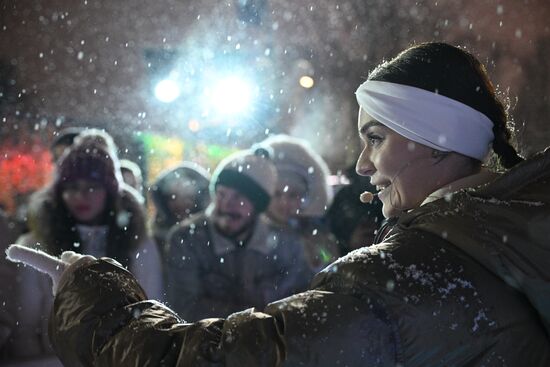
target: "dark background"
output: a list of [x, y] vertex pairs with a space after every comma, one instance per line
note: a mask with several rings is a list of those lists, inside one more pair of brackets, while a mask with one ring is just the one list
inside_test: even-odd
[[[36, 0], [0, 0], [0, 139], [29, 139], [29, 135], [49, 136], [61, 127], [72, 125], [106, 127], [130, 156], [139, 154], [132, 138], [138, 131], [148, 131], [187, 139], [244, 147], [264, 137], [266, 132], [284, 132], [305, 138], [325, 157], [333, 171], [346, 167], [356, 159], [359, 145], [355, 130], [357, 107], [353, 93], [362, 80], [375, 65], [415, 42], [439, 40], [466, 47], [484, 62], [503, 97], [509, 101], [521, 152], [528, 155], [550, 144], [550, 131], [548, 126], [550, 83], [550, 3], [546, 0], [523, 1], [513, 0], [412, 1], [370, 0], [331, 1], [277, 0], [176, 1]], [[225, 62], [256, 74], [260, 99], [252, 114], [235, 121], [230, 135], [224, 121], [201, 120], [196, 98], [200, 82], [194, 75], [213, 73]], [[171, 104], [161, 104], [152, 95], [153, 83], [172, 69], [188, 76], [189, 87], [185, 95]], [[313, 76], [316, 85], [310, 89], [301, 88], [296, 80], [304, 74]], [[187, 128], [190, 118], [201, 121], [201, 129], [194, 133]]]

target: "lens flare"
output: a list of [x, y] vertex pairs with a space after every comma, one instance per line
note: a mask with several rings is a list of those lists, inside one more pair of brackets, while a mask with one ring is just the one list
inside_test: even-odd
[[215, 110], [217, 113], [228, 116], [236, 115], [244, 112], [249, 109], [252, 101], [253, 93], [253, 89], [251, 83], [236, 76], [230, 76], [216, 83], [211, 90], [207, 90], [205, 94], [205, 103]]
[[159, 82], [155, 87], [154, 92], [157, 99], [162, 102], [167, 103], [172, 102], [179, 97], [181, 91], [179, 86], [174, 80], [166, 79]]

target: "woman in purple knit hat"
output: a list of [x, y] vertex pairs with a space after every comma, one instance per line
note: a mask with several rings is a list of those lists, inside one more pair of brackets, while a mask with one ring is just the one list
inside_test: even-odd
[[[33, 195], [30, 205], [29, 232], [18, 239], [17, 243], [56, 255], [68, 250], [100, 257], [107, 256], [115, 259], [131, 271], [139, 280], [150, 298], [162, 299], [162, 271], [158, 250], [147, 234], [145, 213], [134, 191], [128, 189], [121, 179], [119, 161], [113, 149], [87, 133], [85, 138], [78, 140], [60, 158], [54, 178], [50, 185]], [[15, 317], [18, 321], [8, 342], [9, 357], [19, 366], [25, 366], [24, 360], [44, 366], [60, 364], [52, 355], [47, 335], [47, 322], [53, 299], [50, 281], [45, 275], [28, 271], [20, 266], [18, 273], [15, 300], [17, 312]]]

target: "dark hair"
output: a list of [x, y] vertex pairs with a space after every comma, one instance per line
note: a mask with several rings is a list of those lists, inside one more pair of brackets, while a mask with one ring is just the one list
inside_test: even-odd
[[384, 81], [416, 87], [446, 96], [469, 106], [486, 115], [493, 123], [493, 132], [495, 137], [491, 147], [504, 168], [509, 168], [523, 160], [510, 143], [511, 133], [507, 126], [508, 117], [505, 106], [498, 98], [484, 66], [470, 53], [462, 49], [443, 43], [424, 43], [410, 47], [388, 62], [384, 62], [373, 70], [369, 75], [368, 80]]
[[210, 202], [210, 195], [208, 187], [210, 178], [209, 173], [202, 167], [197, 164], [190, 162], [185, 162], [173, 168], [168, 169], [160, 173], [154, 184], [150, 188], [151, 195], [156, 211], [152, 226], [153, 234], [158, 243], [162, 244], [164, 241], [165, 232], [180, 221], [168, 207], [169, 198], [167, 190], [170, 182], [179, 180], [187, 182], [196, 187], [195, 207], [190, 214], [194, 214], [203, 211]]

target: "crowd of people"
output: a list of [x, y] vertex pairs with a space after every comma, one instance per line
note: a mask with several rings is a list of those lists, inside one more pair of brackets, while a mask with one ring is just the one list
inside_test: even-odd
[[[54, 284], [32, 298], [20, 299], [12, 306], [29, 320], [1, 318], [8, 321], [2, 331], [8, 344], [26, 332], [18, 353], [46, 353], [45, 329], [58, 358], [70, 366], [550, 366], [550, 240], [550, 148], [524, 160], [512, 145], [507, 113], [482, 63], [466, 50], [437, 42], [414, 45], [373, 70], [355, 92], [359, 108], [357, 128], [363, 144], [355, 169], [358, 175], [371, 178], [368, 186], [358, 177], [333, 197], [324, 180], [327, 167], [302, 143], [288, 137], [273, 137], [224, 159], [210, 175], [188, 165], [161, 176], [154, 189], [170, 213], [155, 218], [157, 241], [151, 240], [144, 226], [136, 191], [125, 190], [113, 144], [95, 134], [79, 136], [60, 159], [56, 180], [35, 197], [38, 214], [48, 212], [47, 230], [31, 230], [32, 239], [8, 248], [9, 259], [31, 265]], [[32, 270], [16, 267], [15, 288], [39, 285], [20, 282]], [[197, 196], [192, 201], [181, 200], [189, 192]], [[199, 198], [209, 190], [208, 205]], [[187, 183], [169, 184], [183, 176]], [[52, 307], [47, 327], [45, 311]], [[497, 166], [486, 164], [492, 155]], [[155, 301], [159, 283], [163, 292]]]
[[[29, 198], [26, 230], [15, 226], [8, 231], [13, 238], [5, 237], [4, 249], [13, 242], [55, 255], [70, 250], [99, 258], [106, 256], [116, 260], [136, 277], [149, 298], [164, 302], [190, 321], [232, 313], [250, 307], [263, 308], [269, 303], [307, 289], [313, 275], [350, 249], [347, 241], [331, 232], [327, 210], [343, 212], [332, 199], [334, 189], [328, 183], [329, 170], [323, 159], [304, 140], [284, 135], [276, 135], [225, 158], [212, 172], [196, 163], [184, 161], [174, 167], [168, 167], [144, 187], [141, 169], [135, 162], [117, 158], [120, 150], [106, 130], [69, 128], [60, 132], [51, 149], [56, 165], [52, 182]], [[0, 295], [3, 306], [0, 310], [0, 357], [12, 366], [55, 366], [61, 364], [53, 354], [48, 337], [48, 321], [54, 298], [51, 291], [51, 281], [46, 275], [3, 261], [0, 267], [3, 277]], [[374, 235], [381, 212], [380, 206], [358, 203], [374, 211], [342, 209], [351, 217], [362, 216], [373, 224], [369, 226]], [[151, 218], [147, 218], [146, 200], [151, 202], [154, 212]]]

